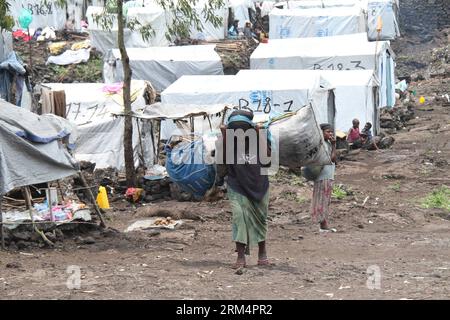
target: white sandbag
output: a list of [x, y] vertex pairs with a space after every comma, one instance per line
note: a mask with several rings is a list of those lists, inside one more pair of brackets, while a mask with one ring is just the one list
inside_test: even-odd
[[273, 119], [269, 126], [270, 131], [272, 135], [273, 141], [276, 145], [276, 148], [272, 148], [272, 156], [278, 156], [280, 165], [292, 168], [297, 168], [308, 165], [324, 165], [331, 164], [331, 156], [325, 146], [322, 131], [316, 119], [312, 106], [308, 105], [291, 114], [282, 116], [278, 119]]

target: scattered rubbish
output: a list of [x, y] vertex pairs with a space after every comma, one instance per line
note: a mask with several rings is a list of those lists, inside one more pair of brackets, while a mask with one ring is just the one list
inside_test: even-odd
[[53, 55], [58, 55], [62, 53], [64, 49], [67, 44], [66, 40], [61, 42], [58, 42], [52, 43], [48, 45], [49, 52]]
[[368, 195], [364, 200], [362, 204], [362, 206], [364, 206], [370, 197]]
[[350, 286], [345, 286], [341, 285], [339, 288], [339, 290], [345, 289], [349, 289], [352, 287]]
[[331, 298], [335, 296], [334, 295], [333, 293], [327, 293], [329, 294], [324, 294], [327, 296]]
[[127, 199], [128, 200], [134, 203], [135, 203], [141, 200], [143, 192], [143, 189], [141, 188], [128, 188], [126, 191], [125, 196]]
[[74, 51], [72, 50], [67, 50], [63, 53], [57, 56], [50, 56], [48, 59], [46, 64], [68, 65], [73, 64], [78, 64], [84, 62], [88, 62], [88, 61], [90, 57], [90, 48], [86, 49], [82, 49]]
[[[168, 222], [167, 219], [161, 218], [157, 218], [153, 219], [139, 220], [130, 225], [125, 231], [126, 232], [138, 231], [142, 231], [153, 228], [159, 228], [172, 229], [172, 230], [179, 226], [184, 222], [181, 220], [171, 220], [171, 218]], [[166, 223], [161, 222], [165, 219]], [[157, 223], [155, 222], [160, 221]]]
[[421, 96], [419, 99], [419, 103], [422, 104], [426, 103], [425, 102], [425, 97]]

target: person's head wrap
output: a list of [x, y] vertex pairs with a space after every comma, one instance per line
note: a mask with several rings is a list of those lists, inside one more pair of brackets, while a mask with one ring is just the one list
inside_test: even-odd
[[328, 129], [330, 129], [331, 131], [332, 127], [331, 124], [326, 123], [322, 123], [321, 125], [320, 123], [320, 127], [322, 131], [324, 131]]

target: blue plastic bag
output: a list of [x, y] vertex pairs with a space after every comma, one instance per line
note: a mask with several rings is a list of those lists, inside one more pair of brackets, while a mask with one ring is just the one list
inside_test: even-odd
[[208, 190], [214, 185], [216, 172], [214, 164], [209, 164], [204, 161], [205, 148], [201, 139], [200, 140], [181, 142], [172, 149], [169, 144], [170, 140], [165, 148], [167, 155], [166, 166], [167, 172], [171, 180], [177, 184], [184, 191], [192, 194], [196, 197], [203, 197]]

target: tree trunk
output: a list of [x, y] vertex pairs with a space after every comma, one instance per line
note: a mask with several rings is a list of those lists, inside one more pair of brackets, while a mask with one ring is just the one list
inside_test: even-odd
[[122, 65], [123, 65], [124, 77], [123, 94], [125, 118], [124, 133], [124, 154], [126, 177], [128, 187], [134, 187], [136, 182], [135, 178], [134, 155], [132, 141], [133, 129], [132, 125], [130, 88], [131, 84], [131, 70], [129, 62], [129, 58], [124, 43], [124, 28], [123, 5], [123, 0], [117, 0], [118, 16], [118, 44], [121, 55]]

